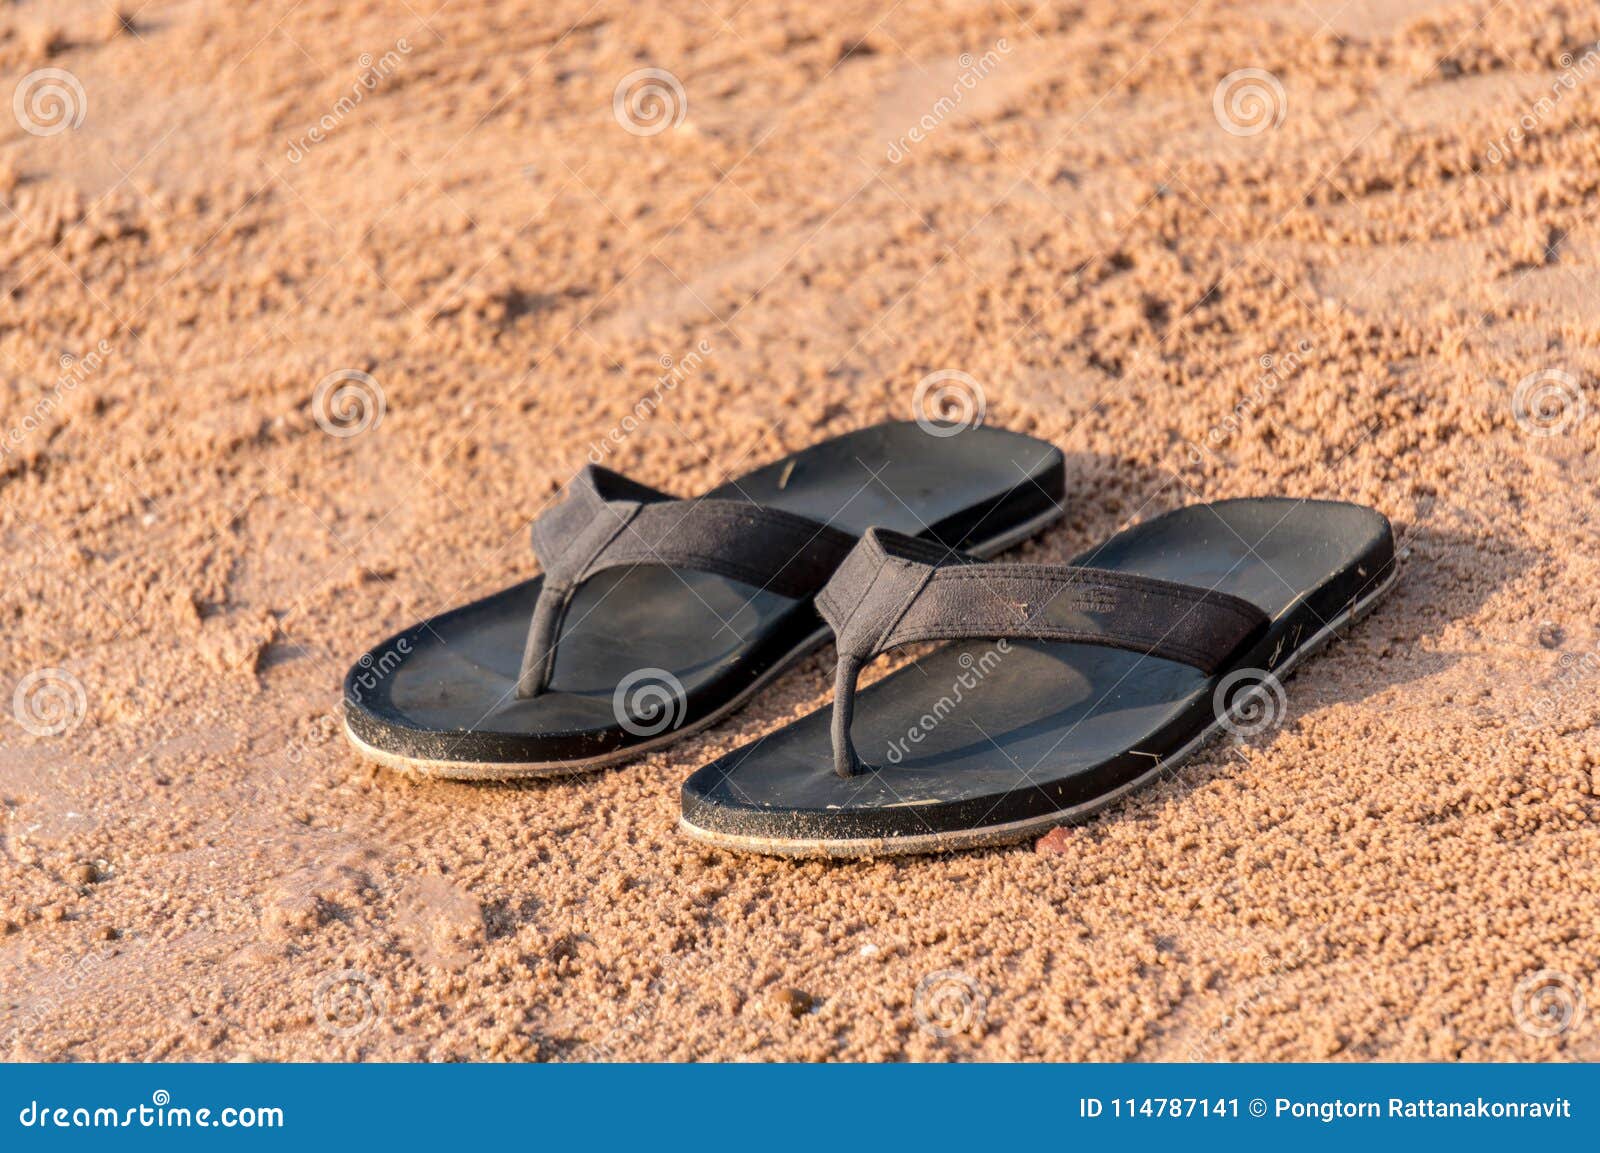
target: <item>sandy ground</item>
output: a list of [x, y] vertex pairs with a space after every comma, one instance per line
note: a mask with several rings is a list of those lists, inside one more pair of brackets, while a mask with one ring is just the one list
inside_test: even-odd
[[[1600, 235], [1600, 12], [1586, 0], [1516, 2], [747, 0], [436, 2], [149, 3], [118, 16], [96, 0], [8, 6], [0, 33], [0, 357], [5, 423], [0, 469], [0, 1055], [57, 1059], [1600, 1059], [1600, 555], [1596, 552]], [[514, 787], [420, 783], [359, 762], [339, 736], [338, 685], [348, 661], [381, 634], [535, 572], [525, 526], [592, 449], [646, 482], [688, 494], [822, 435], [910, 413], [917, 381], [954, 369], [980, 382], [988, 421], [1051, 439], [1070, 455], [1070, 515], [1025, 554], [1062, 560], [1129, 522], [1187, 502], [1262, 492], [1345, 498], [1381, 507], [1404, 537], [1405, 580], [1383, 609], [1294, 681], [1277, 725], [1208, 753], [1091, 824], [1010, 850], [840, 866], [741, 858], [688, 845], [675, 831], [678, 783], [699, 763], [826, 701], [831, 651], [807, 661], [736, 719], [637, 764], [579, 779]], [[703, 341], [710, 351], [646, 420], [626, 418]]]

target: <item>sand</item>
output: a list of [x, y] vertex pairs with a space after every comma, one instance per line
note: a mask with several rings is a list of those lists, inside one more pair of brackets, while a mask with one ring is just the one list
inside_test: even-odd
[[[0, 1055], [52, 1059], [1053, 1059], [1600, 1059], [1600, 555], [1596, 552], [1600, 234], [1600, 12], [1583, 0], [1455, 3], [927, 0], [413, 3], [144, 4], [126, 26], [94, 0], [8, 7], [0, 35], [5, 84], [58, 68], [56, 107], [0, 108], [0, 341], [6, 437], [0, 461]], [[1296, 678], [1276, 724], [1224, 742], [1094, 822], [1009, 850], [835, 865], [738, 857], [689, 845], [676, 831], [678, 783], [700, 763], [827, 701], [831, 651], [805, 661], [738, 717], [639, 763], [575, 779], [510, 787], [421, 782], [362, 763], [340, 737], [339, 683], [349, 660], [382, 634], [535, 572], [526, 525], [591, 453], [653, 485], [689, 494], [823, 435], [911, 414], [918, 380], [948, 369], [979, 382], [986, 421], [1051, 439], [1069, 454], [1069, 516], [1021, 555], [1059, 561], [1137, 519], [1192, 501], [1266, 493], [1349, 499], [1382, 508], [1403, 538], [1404, 579], [1385, 607]], [[622, 78], [651, 67], [662, 103], [613, 101]]]

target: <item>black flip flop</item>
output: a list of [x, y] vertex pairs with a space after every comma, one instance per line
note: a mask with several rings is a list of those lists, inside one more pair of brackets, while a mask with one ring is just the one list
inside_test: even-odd
[[[1396, 575], [1392, 531], [1385, 516], [1347, 503], [1266, 498], [1188, 506], [1126, 530], [1069, 566], [981, 563], [887, 531], [867, 534], [816, 600], [840, 640], [834, 704], [702, 767], [683, 785], [681, 827], [693, 838], [729, 849], [793, 856], [865, 857], [1010, 843], [1085, 817], [1179, 764], [1219, 729], [1249, 730], [1283, 715], [1282, 677], [1386, 593]], [[877, 652], [928, 640], [958, 640], [858, 693], [858, 672]]]
[[869, 526], [878, 524], [987, 556], [1026, 538], [1061, 514], [1065, 464], [1059, 449], [1034, 438], [998, 429], [893, 422], [825, 440], [691, 500], [677, 500], [603, 468], [587, 468], [570, 484], [566, 499], [537, 519], [532, 534], [545, 574], [416, 625], [373, 648], [351, 668], [344, 685], [347, 736], [362, 753], [382, 763], [443, 777], [485, 779], [554, 775], [619, 763], [710, 725], [735, 709], [778, 673], [829, 639], [812, 599]]

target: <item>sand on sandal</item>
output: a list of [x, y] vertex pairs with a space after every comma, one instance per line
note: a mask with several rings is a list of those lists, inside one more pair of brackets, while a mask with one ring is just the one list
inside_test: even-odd
[[[1600, 1059], [1600, 789], [1599, 312], [1600, 12], [1581, 0], [1002, 3], [550, 0], [426, 5], [330, 0], [229, 9], [155, 0], [124, 22], [89, 0], [14, 6], [0, 18], [0, 72], [18, 87], [0, 117], [0, 438], [0, 1054], [16, 1059]], [[912, 412], [920, 381], [950, 371], [956, 409], [1058, 443], [1069, 455], [1068, 517], [1020, 555], [1061, 561], [1130, 522], [1188, 502], [1259, 493], [1350, 499], [1385, 510], [1402, 536], [1404, 580], [1382, 609], [1292, 681], [1281, 713], [1087, 824], [1010, 850], [839, 865], [744, 858], [694, 847], [676, 833], [678, 783], [696, 766], [827, 701], [830, 651], [806, 661], [734, 719], [637, 764], [577, 779], [510, 787], [420, 782], [361, 762], [340, 738], [339, 683], [352, 656], [397, 627], [534, 573], [526, 526], [586, 459], [686, 494], [821, 437]]]

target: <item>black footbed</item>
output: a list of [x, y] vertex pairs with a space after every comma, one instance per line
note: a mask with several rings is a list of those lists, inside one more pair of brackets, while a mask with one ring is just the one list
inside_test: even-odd
[[[825, 641], [828, 636], [810, 599], [794, 600], [726, 577], [657, 565], [603, 571], [577, 589], [560, 635], [549, 692], [519, 700], [515, 688], [540, 577], [412, 626], [369, 651], [349, 670], [344, 689], [347, 726], [360, 743], [407, 760], [482, 765], [555, 765], [601, 759], [693, 727], [729, 707], [759, 679]], [[935, 437], [911, 422], [892, 422], [841, 435], [764, 466], [705, 495], [725, 499], [748, 499], [799, 514], [858, 535], [874, 524], [937, 539], [953, 547], [983, 551], [1058, 513], [1065, 478], [1061, 451], [1035, 438], [986, 426]], [[675, 722], [666, 733], [634, 733], [620, 725], [612, 698], [622, 680], [643, 669], [665, 669], [684, 687]]]
[[1294, 652], [1383, 586], [1393, 569], [1393, 538], [1387, 518], [1372, 510], [1347, 503], [1266, 498], [1185, 507], [1124, 531], [1074, 562], [1215, 589], [1245, 598], [1271, 617], [1270, 631], [1212, 678], [1187, 664], [1091, 644], [1010, 640], [1000, 653], [994, 641], [964, 642], [941, 648], [860, 691], [851, 732], [857, 750], [872, 769], [849, 779], [836, 775], [830, 747], [831, 705], [699, 769], [682, 787], [685, 828], [731, 845], [771, 851], [827, 851], [828, 843], [853, 842], [862, 855], [895, 852], [898, 840], [937, 850], [940, 837], [984, 844], [983, 834], [1022, 822], [1024, 834], [1061, 820], [1147, 775], [1217, 723], [1213, 694], [1234, 669], [1281, 669]]

